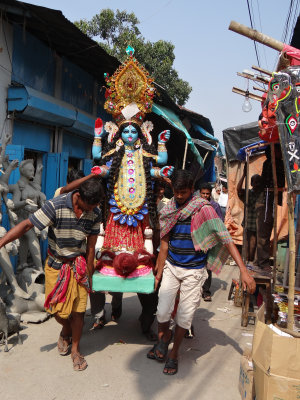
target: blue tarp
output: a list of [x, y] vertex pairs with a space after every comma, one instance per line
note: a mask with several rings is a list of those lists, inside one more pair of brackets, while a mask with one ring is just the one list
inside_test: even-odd
[[192, 123], [193, 128], [207, 138], [214, 141], [218, 144], [216, 147], [217, 152], [218, 156], [219, 156], [223, 157], [225, 153], [225, 150], [223, 145], [216, 137], [209, 133], [203, 128], [199, 125], [194, 123]]
[[240, 149], [237, 154], [237, 159], [241, 161], [245, 161], [246, 157], [246, 150], [251, 147], [256, 145], [260, 145], [260, 147], [255, 149], [252, 149], [250, 153], [250, 155], [256, 152], [265, 150], [267, 146], [268, 145], [264, 146], [263, 144], [268, 142], [263, 141], [260, 141], [253, 143], [246, 146]]
[[183, 124], [180, 119], [173, 111], [162, 106], [158, 106], [158, 105], [154, 103], [152, 108], [152, 112], [156, 113], [157, 115], [161, 116], [177, 129], [182, 132], [183, 132], [187, 140], [191, 150], [194, 153], [201, 168], [204, 168], [204, 165], [203, 160], [199, 152], [194, 144], [192, 139], [189, 133]]

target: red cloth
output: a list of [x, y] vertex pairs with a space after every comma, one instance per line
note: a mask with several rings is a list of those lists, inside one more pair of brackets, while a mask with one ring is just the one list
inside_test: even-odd
[[290, 61], [291, 66], [298, 65], [300, 65], [300, 50], [291, 46], [284, 44], [283, 52], [285, 52], [291, 59], [291, 63]]
[[120, 224], [119, 221], [114, 221], [113, 218], [115, 214], [110, 213], [109, 219], [105, 230], [105, 234], [103, 246], [103, 249], [108, 249], [114, 251], [119, 251], [125, 249], [131, 251], [135, 251], [144, 248], [144, 232], [145, 228], [149, 225], [148, 220], [148, 216], [138, 223], [137, 227], [129, 226], [125, 223], [126, 224]]
[[50, 308], [51, 305], [59, 303], [65, 303], [66, 297], [70, 278], [71, 270], [72, 267], [76, 281], [83, 286], [89, 291], [89, 284], [86, 272], [86, 261], [84, 257], [80, 255], [73, 260], [69, 263], [64, 263], [61, 268], [54, 288], [47, 298], [44, 304], [44, 308]]

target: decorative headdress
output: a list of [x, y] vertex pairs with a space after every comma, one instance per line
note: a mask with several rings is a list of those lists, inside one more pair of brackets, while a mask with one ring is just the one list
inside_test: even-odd
[[[106, 99], [104, 106], [105, 110], [112, 115], [118, 127], [127, 122], [136, 123], [141, 127], [146, 113], [151, 112], [155, 90], [152, 79], [149, 75], [148, 71], [133, 57], [134, 51], [132, 47], [128, 46], [126, 50], [128, 57], [120, 67], [115, 72], [110, 78], [108, 74], [104, 74], [107, 87], [105, 95]], [[147, 125], [143, 132], [149, 144], [149, 130]]]

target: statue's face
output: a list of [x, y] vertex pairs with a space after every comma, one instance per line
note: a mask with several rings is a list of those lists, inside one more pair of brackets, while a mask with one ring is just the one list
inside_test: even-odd
[[22, 175], [29, 179], [33, 179], [34, 177], [34, 168], [33, 164], [29, 163], [27, 163], [22, 169]]
[[138, 138], [138, 133], [135, 127], [131, 125], [125, 127], [122, 133], [122, 139], [125, 144], [129, 145], [133, 145], [136, 141]]

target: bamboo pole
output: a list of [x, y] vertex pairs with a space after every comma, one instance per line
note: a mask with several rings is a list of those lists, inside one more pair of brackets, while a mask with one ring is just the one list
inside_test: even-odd
[[270, 144], [271, 150], [272, 172], [273, 177], [274, 195], [274, 201], [273, 232], [273, 236], [274, 234], [273, 241], [273, 290], [276, 283], [276, 276], [277, 270], [276, 272], [277, 254], [277, 244], [278, 240], [277, 233], [277, 221], [278, 191], [277, 176], [276, 167], [275, 146], [274, 142]]
[[237, 75], [256, 82], [260, 82], [266, 85], [268, 85], [270, 79], [266, 78], [262, 76], [251, 77], [251, 76], [244, 73], [241, 73], [237, 72]]
[[271, 77], [272, 77], [273, 73], [270, 71], [264, 69], [260, 67], [253, 65], [252, 64], [252, 69], [253, 69], [260, 72], [265, 74]]
[[287, 326], [289, 330], [293, 330], [294, 326], [294, 305], [295, 283], [295, 236], [294, 215], [294, 211], [293, 194], [288, 192], [288, 215], [289, 237], [289, 278], [288, 301], [288, 317]]
[[184, 154], [182, 169], [185, 169], [186, 160], [188, 145], [188, 140], [186, 139]]
[[265, 90], [256, 86], [253, 86], [253, 90], [261, 91], [261, 92], [265, 93], [268, 91], [266, 90]]
[[228, 29], [256, 41], [269, 47], [275, 50], [282, 51], [284, 47], [284, 43], [281, 42], [256, 30], [250, 28], [235, 21], [231, 21], [231, 22]]
[[[232, 92], [239, 94], [243, 96], [246, 96], [246, 91], [243, 90], [235, 87], [233, 87], [232, 90]], [[262, 97], [259, 96], [251, 93], [249, 93], [248, 97], [254, 100], [260, 101], [261, 102], [263, 100]]]
[[246, 263], [247, 259], [247, 237], [248, 221], [248, 217], [249, 197], [249, 153], [250, 152], [246, 151], [246, 171], [245, 192], [245, 198], [244, 219], [243, 241], [242, 256], [244, 263]]

